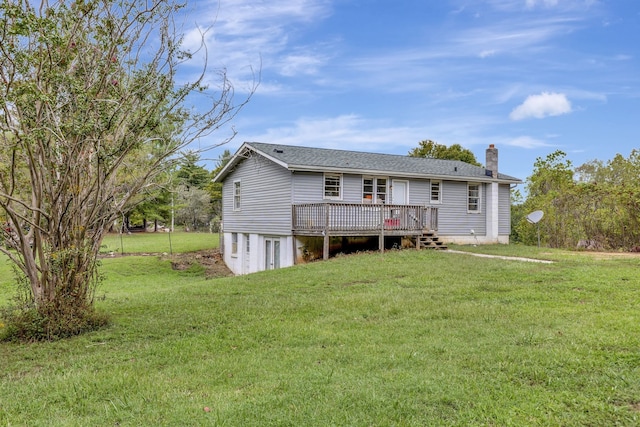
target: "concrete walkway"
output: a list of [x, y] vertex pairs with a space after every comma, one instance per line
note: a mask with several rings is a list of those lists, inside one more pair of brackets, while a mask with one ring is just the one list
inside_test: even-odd
[[464, 254], [478, 257], [489, 258], [495, 258], [499, 259], [516, 261], [529, 262], [541, 263], [546, 264], [550, 264], [554, 263], [554, 261], [520, 257], [505, 256], [484, 254], [453, 250], [449, 249], [443, 252], [459, 254]]

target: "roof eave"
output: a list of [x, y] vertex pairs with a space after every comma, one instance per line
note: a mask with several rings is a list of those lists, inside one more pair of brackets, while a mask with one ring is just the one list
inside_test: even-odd
[[387, 171], [363, 169], [345, 168], [322, 167], [303, 165], [289, 165], [288, 169], [293, 172], [301, 172], [344, 173], [368, 175], [378, 175], [385, 174], [403, 178], [416, 178], [423, 179], [427, 178], [440, 180], [444, 180], [466, 182], [470, 181], [475, 182], [497, 182], [503, 184], [508, 184], [523, 183], [520, 180], [496, 179], [489, 177], [458, 175], [429, 174], [417, 173], [411, 173], [392, 171]]

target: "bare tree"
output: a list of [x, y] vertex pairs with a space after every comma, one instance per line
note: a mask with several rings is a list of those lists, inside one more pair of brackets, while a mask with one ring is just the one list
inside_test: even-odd
[[[176, 75], [194, 53], [184, 51], [173, 18], [181, 6], [172, 0], [84, 0], [36, 3], [26, 0], [0, 0], [0, 87], [4, 101], [0, 115], [0, 215], [4, 214], [5, 223], [0, 232], [6, 244], [0, 249], [12, 260], [29, 283], [33, 308], [45, 316], [80, 316], [93, 306], [93, 291], [97, 278], [97, 260], [104, 233], [137, 194], [165, 169], [179, 151], [227, 124], [248, 100], [256, 87], [249, 88], [249, 95], [236, 105], [232, 101], [234, 90], [224, 70], [217, 70], [215, 91], [203, 84], [208, 75], [206, 61], [194, 82], [176, 85]], [[197, 95], [207, 100], [206, 106], [199, 110], [189, 106]], [[204, 38], [200, 51], [206, 53]]]

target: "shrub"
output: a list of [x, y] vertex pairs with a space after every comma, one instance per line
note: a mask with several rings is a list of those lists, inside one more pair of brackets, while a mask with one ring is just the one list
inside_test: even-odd
[[0, 341], [22, 341], [26, 342], [39, 341], [52, 341], [70, 337], [101, 328], [109, 324], [109, 318], [106, 313], [98, 312], [92, 307], [77, 308], [65, 311], [59, 310], [52, 306], [36, 308], [34, 305], [21, 307], [14, 305], [1, 309], [0, 314], [0, 324], [4, 324], [4, 328], [0, 328]]
[[5, 307], [0, 308], [0, 341], [21, 341], [25, 342], [58, 340], [98, 329], [109, 324], [109, 316], [105, 313], [97, 312], [92, 303], [78, 304], [78, 299], [67, 301], [63, 298], [42, 306], [37, 306], [28, 290], [29, 285], [25, 277], [16, 273], [17, 291], [12, 303]]

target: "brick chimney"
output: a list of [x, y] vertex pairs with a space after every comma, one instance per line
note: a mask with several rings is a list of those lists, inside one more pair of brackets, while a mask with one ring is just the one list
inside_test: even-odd
[[486, 151], [486, 164], [487, 176], [491, 176], [494, 178], [498, 178], [498, 149], [493, 145], [495, 144], [490, 144]]

